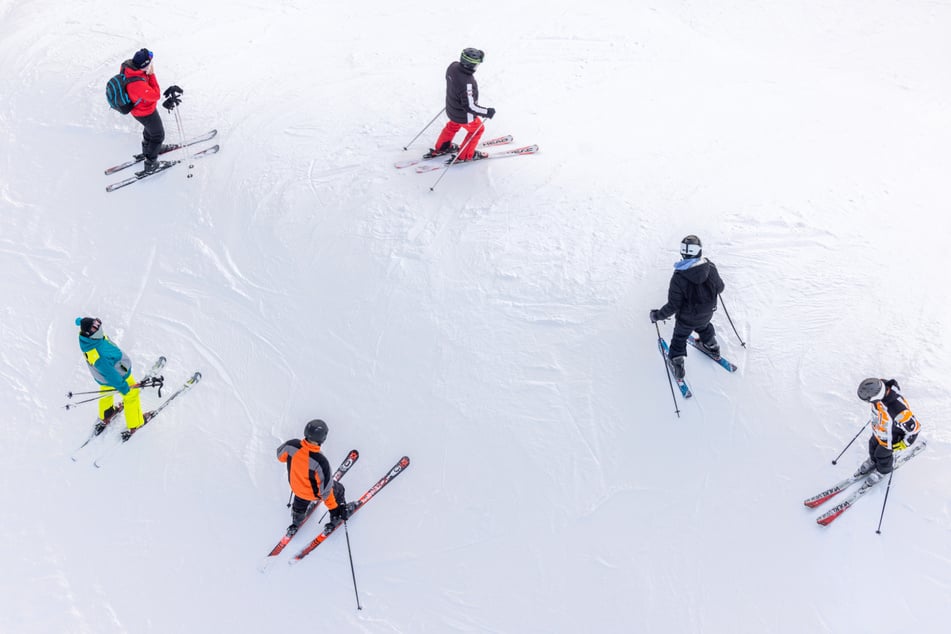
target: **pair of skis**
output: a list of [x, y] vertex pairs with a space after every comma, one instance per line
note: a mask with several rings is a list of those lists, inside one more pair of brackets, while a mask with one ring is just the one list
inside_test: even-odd
[[[174, 400], [191, 389], [201, 378], [201, 373], [197, 371], [175, 391], [171, 394], [156, 408], [143, 414], [144, 421], [143, 425], [137, 428], [124, 430], [115, 443], [105, 450], [93, 463], [95, 467], [100, 468], [107, 456], [119, 446], [125, 443], [138, 431], [153, 420]], [[78, 461], [79, 452], [107, 430], [110, 424], [123, 409], [120, 403], [108, 419], [98, 421], [87, 440], [74, 451], [71, 458], [74, 462]], [[138, 384], [143, 387], [150, 386], [157, 386], [161, 389], [165, 379], [160, 374], [166, 363], [166, 358], [162, 355], [153, 365], [147, 374]]]
[[[349, 514], [351, 518], [358, 511], [388, 484], [405, 470], [410, 464], [410, 458], [404, 455], [392, 468], [371, 487], [354, 503], [350, 503], [351, 508]], [[301, 525], [293, 533], [289, 530], [273, 548], [258, 568], [261, 572], [265, 572], [271, 564], [290, 542], [294, 536], [315, 511], [319, 503], [313, 503], [308, 507]], [[348, 520], [338, 521], [327, 523], [323, 528], [309, 543], [287, 563], [294, 564], [300, 561], [327, 539], [341, 525]], [[339, 481], [359, 458], [359, 453], [355, 448], [348, 455], [335, 472], [333, 477], [334, 481]]]
[[[453, 164], [454, 154], [449, 153], [433, 157], [423, 157], [396, 162], [393, 166], [399, 169], [404, 169], [415, 165], [415, 173], [424, 173], [443, 169]], [[519, 156], [536, 153], [540, 149], [536, 144], [499, 152], [489, 153], [486, 158], [462, 162], [458, 162], [454, 164], [463, 164], [474, 163], [489, 159], [505, 158], [515, 156]], [[512, 135], [506, 135], [483, 141], [477, 147], [481, 149], [491, 148], [512, 143], [514, 139]]]
[[[722, 368], [731, 373], [735, 373], [738, 367], [722, 356], [718, 359], [711, 354], [704, 348], [700, 345], [699, 340], [695, 335], [691, 335], [687, 340], [690, 345], [718, 364]], [[692, 397], [692, 392], [685, 379], [675, 379], [683, 398], [687, 399]], [[669, 345], [662, 336], [658, 341], [659, 348], [665, 360], [669, 364]]]
[[[136, 172], [133, 176], [109, 185], [105, 188], [107, 192], [112, 192], [130, 185], [138, 181], [160, 173], [183, 162], [205, 157], [215, 154], [220, 150], [220, 146], [216, 144], [199, 152], [191, 154], [184, 158], [170, 161], [160, 161], [159, 169], [149, 172], [142, 171]], [[187, 140], [183, 143], [178, 143], [165, 146], [159, 154], [164, 154], [195, 145], [213, 139], [217, 134], [217, 130], [212, 130], [204, 134]], [[110, 175], [136, 165], [144, 161], [145, 157], [141, 154], [134, 156], [132, 160], [116, 165], [105, 170], [105, 175]]]
[[[827, 526], [843, 514], [876, 485], [865, 481], [869, 474], [853, 475], [841, 481], [829, 488], [805, 500], [804, 505], [809, 508], [816, 508], [849, 488], [857, 482], [862, 482], [861, 486], [849, 496], [819, 516], [816, 520], [819, 525]], [[927, 443], [924, 439], [920, 439], [907, 450], [895, 453], [893, 463], [893, 471], [898, 469], [920, 453], [926, 448]]]

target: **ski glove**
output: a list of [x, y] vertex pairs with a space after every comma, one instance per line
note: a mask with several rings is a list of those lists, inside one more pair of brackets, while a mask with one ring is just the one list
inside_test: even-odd
[[651, 323], [655, 323], [659, 320], [658, 317], [658, 312], [660, 312], [656, 309], [654, 309], [650, 311], [649, 315]]
[[894, 443], [892, 449], [895, 451], [902, 451], [908, 449], [909, 445], [907, 444], [905, 440], [901, 440], [900, 442]]
[[349, 518], [348, 508], [346, 504], [338, 504], [338, 506], [333, 509], [331, 509], [329, 513], [331, 521], [336, 522], [345, 520]]
[[176, 96], [172, 96], [165, 100], [162, 105], [170, 112], [177, 106], [180, 105], [181, 101], [180, 97]]
[[485, 115], [486, 118], [491, 119], [493, 118], [496, 112], [496, 109], [489, 107], [488, 109], [487, 107], [487, 112]]
[[163, 93], [166, 98], [174, 96], [179, 96], [183, 94], [183, 90], [177, 85], [172, 85], [167, 88]]

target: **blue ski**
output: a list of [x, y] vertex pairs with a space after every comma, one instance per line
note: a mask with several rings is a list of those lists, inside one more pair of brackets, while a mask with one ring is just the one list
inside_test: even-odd
[[695, 336], [691, 336], [686, 340], [689, 344], [709, 358], [717, 363], [726, 370], [731, 373], [737, 371], [737, 366], [721, 356], [720, 359], [716, 359], [698, 345], [698, 338]]
[[[683, 397], [686, 399], [692, 397], [692, 393], [688, 385], [684, 379], [675, 379]], [[659, 342], [664, 359], [668, 362], [668, 368], [669, 366], [669, 346], [665, 339], [661, 338], [660, 337]]]

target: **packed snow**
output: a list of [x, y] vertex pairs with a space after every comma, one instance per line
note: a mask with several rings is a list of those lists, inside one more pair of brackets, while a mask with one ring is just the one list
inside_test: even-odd
[[[0, 288], [3, 292], [0, 407], [8, 414], [0, 432], [0, 633], [148, 633], [320, 631], [380, 633], [939, 633], [951, 619], [951, 537], [949, 295], [944, 280], [949, 240], [951, 3], [927, 0], [666, 2], [344, 3], [287, 1], [0, 2]], [[334, 466], [354, 447], [362, 456], [344, 481], [353, 500], [405, 454], [413, 464], [348, 523], [358, 600], [342, 530], [296, 566], [285, 564], [319, 529], [309, 523], [265, 575], [257, 567], [289, 523], [287, 474], [273, 452], [314, 417], [331, 427], [324, 451]], [[95, 404], [65, 410], [67, 391], [95, 390], [78, 347], [75, 317], [96, 316], [142, 374], [159, 354], [167, 356], [165, 396], [197, 369], [203, 381], [131, 440], [92, 466], [117, 438], [117, 427], [70, 459], [95, 422]], [[141, 46], [153, 50], [158, 82], [184, 88], [181, 118], [187, 137], [216, 127], [222, 150], [110, 194], [102, 170], [139, 151], [141, 125], [108, 109], [103, 93], [107, 79]], [[726, 282], [725, 306], [714, 318], [724, 354], [741, 368], [732, 376], [694, 351], [686, 363], [694, 398], [675, 404], [647, 312], [663, 304], [680, 239], [696, 233]], [[923, 426], [929, 448], [895, 474], [889, 488], [881, 485], [828, 528], [801, 501], [845, 477], [864, 459], [867, 429], [834, 467], [830, 462], [860, 430], [869, 413], [854, 391], [865, 376], [895, 377]], [[453, 167], [443, 178], [393, 166], [433, 144], [443, 118], [403, 149], [443, 105], [445, 67], [470, 45], [487, 51], [478, 73], [482, 104], [498, 109], [485, 137], [513, 134], [516, 146], [538, 143], [537, 155]], [[174, 117], [162, 111], [169, 143], [180, 139]], [[144, 406], [159, 404], [155, 390], [144, 391]]]

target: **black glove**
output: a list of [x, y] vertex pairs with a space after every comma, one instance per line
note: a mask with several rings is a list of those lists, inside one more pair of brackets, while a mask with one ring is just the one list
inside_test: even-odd
[[651, 323], [655, 323], [659, 320], [658, 316], [658, 312], [660, 312], [656, 309], [654, 309], [650, 311], [649, 315]]
[[496, 112], [496, 109], [489, 107], [488, 109], [487, 107], [487, 112], [485, 115], [486, 118], [491, 119], [493, 118]]
[[331, 510], [329, 513], [331, 521], [334, 522], [343, 521], [349, 518], [349, 510], [347, 504], [338, 504], [338, 506]]
[[183, 94], [183, 90], [179, 86], [175, 85], [170, 85], [164, 92], [164, 97], [169, 98], [167, 97], [178, 96]]
[[180, 105], [181, 101], [180, 97], [176, 96], [171, 96], [164, 101], [162, 105], [165, 108], [170, 112], [177, 106]]

